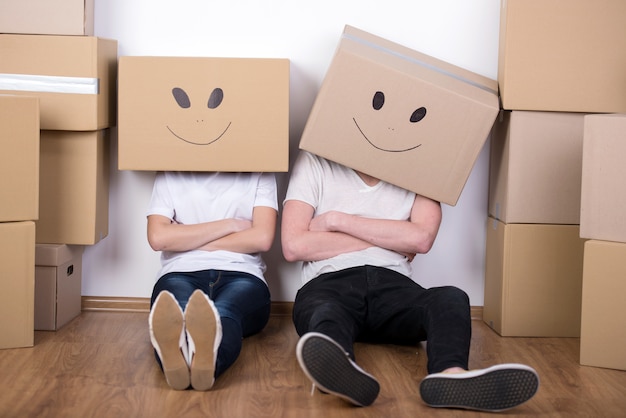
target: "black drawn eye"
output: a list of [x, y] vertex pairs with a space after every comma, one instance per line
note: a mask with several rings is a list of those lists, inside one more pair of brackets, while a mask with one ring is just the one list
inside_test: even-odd
[[186, 109], [190, 107], [191, 105], [190, 100], [188, 96], [183, 89], [177, 87], [172, 89], [172, 93], [178, 105], [182, 108]]
[[415, 123], [420, 121], [425, 117], [427, 112], [425, 107], [420, 107], [413, 112], [410, 118], [410, 123]]
[[372, 105], [375, 110], [379, 110], [383, 107], [385, 99], [384, 95], [385, 94], [379, 91], [378, 91], [374, 94], [373, 98]]
[[215, 88], [212, 92], [208, 101], [208, 108], [213, 109], [217, 108], [221, 103], [223, 99], [224, 94], [222, 89], [220, 88]]

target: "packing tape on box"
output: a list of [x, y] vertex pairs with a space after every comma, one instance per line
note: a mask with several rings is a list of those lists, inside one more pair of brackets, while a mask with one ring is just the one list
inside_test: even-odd
[[99, 80], [96, 78], [34, 75], [16, 74], [0, 74], [0, 90], [42, 92], [76, 94], [99, 94]]
[[342, 38], [356, 42], [388, 54], [390, 54], [402, 59], [421, 66], [425, 68], [473, 86], [496, 95], [499, 93], [493, 89], [479, 83], [473, 81], [454, 73], [442, 69], [432, 64], [425, 62], [414, 57], [411, 57], [391, 50], [361, 38], [345, 33], [342, 34]]

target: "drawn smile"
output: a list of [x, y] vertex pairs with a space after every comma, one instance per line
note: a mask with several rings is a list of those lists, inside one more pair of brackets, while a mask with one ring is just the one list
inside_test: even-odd
[[368, 137], [363, 131], [357, 122], [355, 118], [353, 118], [353, 120], [357, 128], [366, 141], [372, 146], [377, 149], [386, 152], [395, 152], [393, 153], [405, 152], [413, 150], [421, 146], [421, 144], [418, 144], [414, 146], [408, 148], [400, 149], [389, 149], [381, 147], [377, 145], [373, 142]]
[[223, 137], [229, 128], [232, 122], [229, 122], [228, 124], [221, 134], [219, 134], [216, 138], [207, 140], [191, 140], [184, 137], [174, 131], [170, 126], [166, 126], [169, 131], [176, 137], [181, 140], [190, 144], [197, 145], [208, 145], [212, 144], [216, 142]]

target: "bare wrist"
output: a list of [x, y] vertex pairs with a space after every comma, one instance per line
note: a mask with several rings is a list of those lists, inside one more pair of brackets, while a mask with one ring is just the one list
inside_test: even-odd
[[336, 212], [335, 215], [332, 220], [332, 228], [334, 231], [343, 232], [345, 231], [345, 227], [349, 220], [349, 218], [353, 216], [353, 215], [348, 214], [341, 212]]

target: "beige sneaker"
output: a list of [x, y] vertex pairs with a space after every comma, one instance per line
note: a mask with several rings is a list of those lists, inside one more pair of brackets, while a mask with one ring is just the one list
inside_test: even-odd
[[189, 351], [190, 379], [192, 387], [196, 390], [206, 391], [212, 388], [215, 378], [215, 367], [218, 351], [222, 337], [222, 329], [219, 314], [214, 304], [206, 294], [200, 290], [196, 290], [190, 298], [184, 313]]
[[183, 312], [173, 294], [167, 291], [161, 291], [156, 299], [149, 314], [149, 329], [151, 342], [156, 351], [161, 363], [167, 383], [172, 388], [178, 390], [186, 390], [190, 384], [190, 375], [187, 360], [187, 344], [185, 336], [185, 329]]

